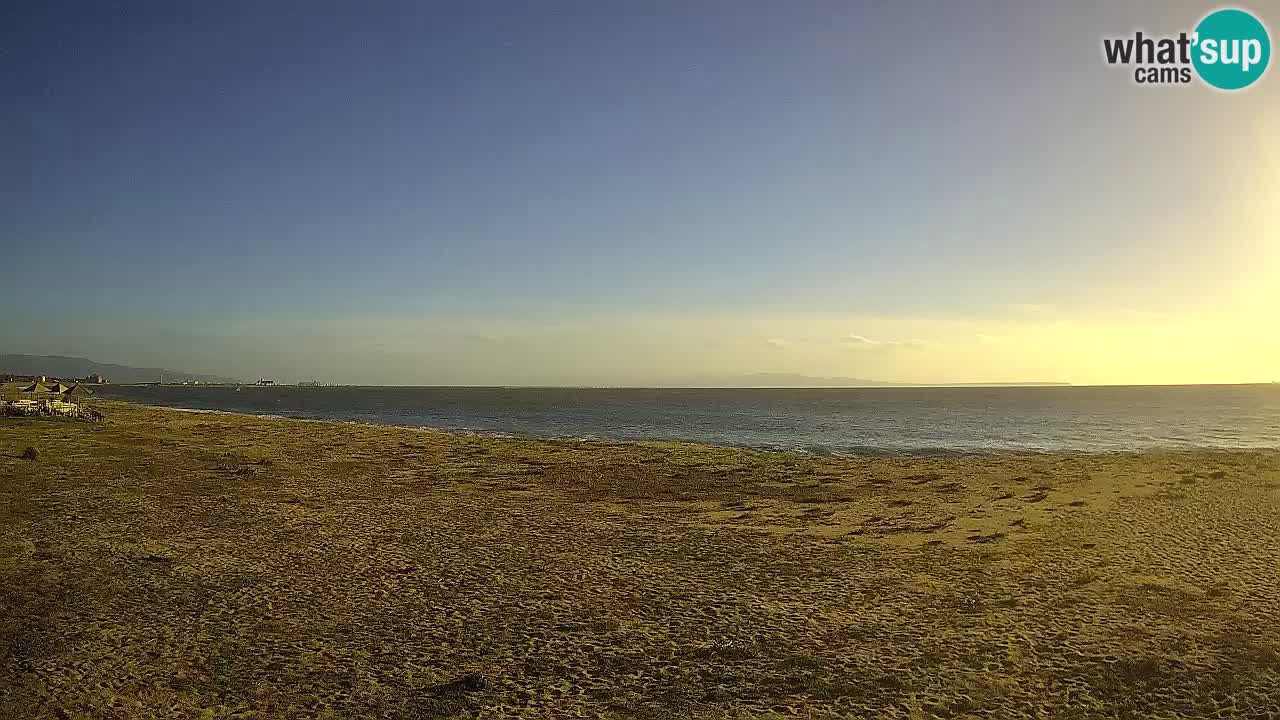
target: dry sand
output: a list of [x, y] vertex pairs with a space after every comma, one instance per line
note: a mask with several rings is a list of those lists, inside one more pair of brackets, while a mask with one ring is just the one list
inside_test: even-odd
[[395, 428], [176, 412], [103, 402], [107, 424], [0, 419], [0, 718], [396, 718], [1261, 717], [1280, 717], [1280, 451], [944, 458], [835, 458], [670, 444], [495, 439]]

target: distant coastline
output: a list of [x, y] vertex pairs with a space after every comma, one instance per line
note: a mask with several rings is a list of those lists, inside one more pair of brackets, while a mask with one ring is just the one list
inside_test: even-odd
[[150, 368], [98, 362], [86, 358], [56, 355], [0, 354], [0, 373], [28, 376], [42, 376], [72, 378], [100, 375], [108, 381], [117, 384], [137, 384], [157, 381], [164, 379], [174, 382], [188, 381], [214, 384], [218, 383], [233, 384], [239, 382], [233, 378], [210, 374], [191, 373], [163, 368]]
[[163, 368], [141, 367], [101, 362], [81, 357], [23, 354], [0, 354], [0, 374], [74, 379], [98, 374], [114, 385], [139, 386], [197, 385], [210, 387], [321, 388], [365, 388], [584, 389], [648, 390], [671, 389], [733, 389], [756, 390], [779, 389], [974, 388], [1152, 387], [1277, 386], [1280, 381], [1225, 383], [1094, 384], [1052, 380], [956, 382], [902, 382], [840, 376], [819, 376], [782, 372], [765, 372], [723, 376], [691, 376], [659, 382], [571, 383], [351, 383], [320, 381], [313, 378], [293, 382], [252, 380]]
[[950, 387], [1053, 387], [1071, 385], [1067, 382], [1047, 381], [1015, 382], [913, 383], [838, 376], [828, 377], [780, 372], [766, 372], [724, 376], [695, 376], [656, 383], [570, 384], [514, 384], [506, 383], [484, 384], [352, 384], [321, 382], [314, 379], [286, 382], [266, 380], [249, 381], [221, 375], [196, 373], [155, 367], [140, 367], [100, 362], [80, 357], [54, 355], [4, 354], [0, 356], [0, 373], [57, 377], [80, 377], [95, 374], [105, 377], [112, 383], [126, 385], [184, 385], [290, 387], [475, 387], [656, 389], [661, 388], [742, 388], [746, 389], [797, 388]]

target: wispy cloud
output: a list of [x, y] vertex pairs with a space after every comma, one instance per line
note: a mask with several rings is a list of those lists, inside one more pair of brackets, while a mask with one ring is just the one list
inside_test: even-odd
[[915, 349], [929, 349], [937, 346], [937, 343], [926, 340], [914, 338], [900, 341], [888, 341], [889, 346], [897, 346]]
[[915, 338], [902, 340], [894, 339], [879, 340], [862, 335], [851, 333], [840, 340], [845, 349], [891, 349], [895, 348], [922, 349], [933, 347], [935, 343], [925, 340]]

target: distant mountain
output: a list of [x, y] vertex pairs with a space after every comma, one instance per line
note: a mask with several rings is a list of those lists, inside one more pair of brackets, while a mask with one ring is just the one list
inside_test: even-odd
[[939, 387], [1067, 387], [1072, 386], [1072, 383], [1066, 382], [1044, 381], [1032, 381], [1030, 382], [990, 382], [968, 383], [948, 383], [933, 385], [913, 385], [916, 386]]
[[755, 373], [735, 378], [733, 384], [753, 386], [778, 387], [792, 387], [796, 386], [811, 387], [824, 387], [828, 386], [843, 387], [870, 387], [895, 385], [895, 383], [858, 378], [842, 377], [819, 377], [793, 373], [770, 372], [768, 373]]
[[0, 358], [0, 373], [20, 375], [44, 375], [63, 378], [81, 378], [95, 373], [100, 374], [111, 383], [141, 383], [158, 381], [163, 377], [166, 382], [198, 381], [204, 383], [234, 383], [235, 379], [211, 375], [195, 374], [159, 368], [143, 368], [96, 362], [84, 358], [17, 354], [2, 354]]
[[901, 383], [846, 377], [820, 377], [791, 373], [756, 373], [738, 377], [728, 384], [732, 386], [779, 387], [1011, 387], [1034, 386], [1064, 386], [1070, 384], [1061, 382], [1002, 382], [980, 383]]

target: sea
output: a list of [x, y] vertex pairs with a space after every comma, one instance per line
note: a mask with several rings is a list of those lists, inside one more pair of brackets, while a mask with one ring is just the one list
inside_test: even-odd
[[372, 387], [120, 385], [101, 386], [100, 396], [151, 405], [299, 418], [387, 424], [493, 434], [633, 440], [678, 440], [720, 445], [829, 454], [959, 454], [1212, 448], [1280, 448], [1280, 384], [1267, 385], [967, 387], [656, 389], [489, 387]]

